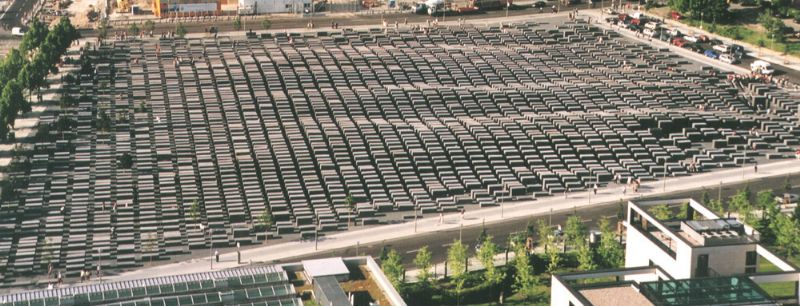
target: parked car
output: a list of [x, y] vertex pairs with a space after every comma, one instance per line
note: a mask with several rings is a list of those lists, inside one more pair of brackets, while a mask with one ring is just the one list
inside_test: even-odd
[[739, 63], [739, 59], [735, 56], [731, 54], [723, 54], [719, 56], [719, 60], [726, 63], [730, 64], [734, 64]]
[[685, 38], [684, 39], [690, 42], [694, 43], [698, 42], [698, 38], [696, 36], [692, 35], [687, 35], [683, 37]]
[[648, 37], [655, 37], [657, 34], [657, 32], [652, 29], [648, 28], [646, 28], [643, 30], [643, 34]]
[[659, 28], [660, 24], [659, 22], [655, 21], [651, 21], [645, 24], [645, 28], [648, 29], [655, 30]]
[[715, 59], [719, 58], [719, 54], [717, 53], [713, 50], [711, 49], [707, 49], [709, 50], [705, 50], [704, 53], [705, 56], [710, 58]]
[[672, 39], [672, 44], [678, 47], [682, 47], [688, 43], [684, 38], [680, 37], [676, 37]]
[[721, 44], [713, 47], [711, 48], [721, 53], [730, 53], [731, 51], [731, 46], [727, 44]]
[[547, 6], [545, 5], [547, 5], [545, 1], [538, 1], [534, 3], [533, 7], [538, 8], [543, 8]]
[[698, 45], [691, 43], [687, 43], [687, 45], [683, 47], [696, 53], [703, 54], [705, 50], [701, 47]]
[[26, 31], [24, 28], [20, 27], [13, 27], [11, 33], [12, 36], [24, 36]]
[[698, 41], [701, 42], [705, 43], [709, 41], [711, 39], [708, 36], [704, 35], [698, 35], [697, 38]]

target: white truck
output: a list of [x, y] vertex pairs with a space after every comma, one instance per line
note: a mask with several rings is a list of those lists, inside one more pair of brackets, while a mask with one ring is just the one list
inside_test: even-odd
[[761, 60], [757, 60], [752, 63], [751, 63], [750, 67], [752, 72], [764, 75], [771, 75], [774, 73], [774, 69], [772, 69], [771, 64], [768, 62]]

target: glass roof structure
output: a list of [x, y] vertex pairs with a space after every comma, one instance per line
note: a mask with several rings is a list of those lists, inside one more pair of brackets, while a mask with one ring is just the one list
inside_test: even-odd
[[681, 306], [704, 305], [776, 305], [760, 287], [747, 277], [737, 276], [739, 277], [719, 277], [646, 282], [640, 283], [641, 292], [657, 306]]

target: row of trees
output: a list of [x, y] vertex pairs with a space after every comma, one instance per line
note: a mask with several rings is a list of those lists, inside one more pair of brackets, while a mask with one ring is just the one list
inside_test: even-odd
[[12, 49], [9, 53], [0, 63], [0, 112], [0, 138], [7, 139], [10, 130], [14, 125], [15, 120], [20, 114], [31, 110], [30, 102], [24, 97], [25, 90], [31, 93], [46, 85], [46, 76], [50, 73], [56, 73], [58, 70], [57, 66], [62, 56], [75, 39], [79, 38], [79, 33], [71, 24], [67, 17], [62, 17], [51, 30], [43, 23], [36, 19], [30, 24], [30, 29], [24, 36], [18, 48]]
[[[741, 220], [759, 231], [763, 243], [777, 247], [777, 251], [788, 257], [800, 254], [800, 206], [796, 207], [792, 214], [781, 213], [780, 204], [772, 189], [760, 191], [754, 195], [747, 186], [730, 197], [727, 203], [727, 211], [738, 214]], [[726, 214], [725, 210], [719, 200], [711, 200], [705, 193], [702, 202], [720, 214]], [[790, 192], [791, 186], [787, 180], [784, 184], [783, 192]]]
[[[501, 292], [508, 293], [514, 292], [527, 301], [534, 302], [546, 296], [547, 290], [541, 284], [542, 272], [554, 273], [563, 270], [568, 263], [577, 261], [577, 265], [569, 264], [579, 270], [592, 270], [600, 268], [614, 268], [622, 266], [624, 258], [624, 252], [617, 235], [608, 219], [601, 219], [598, 224], [601, 235], [600, 242], [590, 244], [588, 240], [588, 230], [578, 215], [568, 219], [562, 236], [556, 234], [550, 224], [543, 219], [528, 224], [525, 231], [509, 237], [508, 250], [514, 253], [513, 261], [502, 267], [496, 267], [494, 259], [502, 250], [484, 230], [475, 243], [479, 246], [474, 255], [484, 268], [480, 273], [468, 273], [469, 248], [460, 240], [454, 240], [447, 252], [447, 279], [443, 281], [434, 281], [432, 272], [431, 251], [426, 247], [421, 248], [412, 262], [419, 271], [416, 284], [411, 285], [403, 283], [405, 271], [400, 254], [393, 250], [389, 250], [380, 258], [383, 270], [395, 287], [416, 303], [425, 304], [416, 299], [421, 295], [433, 295], [437, 291], [444, 296], [446, 290], [454, 291], [460, 300], [462, 293], [480, 288], [487, 291], [490, 296], [499, 296]], [[568, 245], [571, 251], [565, 254]], [[537, 248], [543, 252], [536, 253]]]

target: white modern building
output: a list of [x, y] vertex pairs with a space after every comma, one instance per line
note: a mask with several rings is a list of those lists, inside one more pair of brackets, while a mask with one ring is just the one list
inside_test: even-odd
[[305, 9], [309, 9], [312, 2], [311, 0], [238, 0], [238, 11], [240, 15], [264, 14], [273, 13], [302, 13]]
[[[629, 202], [625, 223], [626, 251], [625, 268], [621, 269], [583, 272], [554, 275], [552, 279], [551, 306], [658, 305], [675, 306], [682, 305], [780, 305], [785, 303], [796, 304], [800, 301], [800, 273], [797, 268], [759, 245], [759, 233], [735, 219], [721, 217], [692, 199], [676, 199], [652, 201]], [[649, 211], [657, 205], [665, 205], [674, 212], [684, 206], [686, 218], [659, 220]], [[759, 263], [768, 261], [771, 272], [758, 271]], [[786, 292], [786, 288], [793, 288], [793, 294], [780, 296], [775, 292]]]

